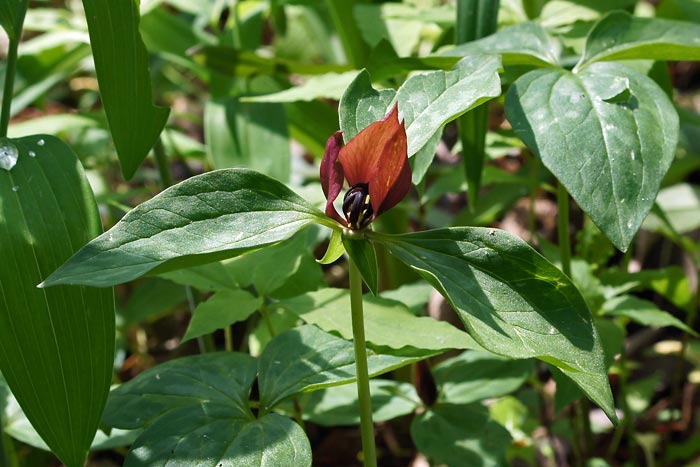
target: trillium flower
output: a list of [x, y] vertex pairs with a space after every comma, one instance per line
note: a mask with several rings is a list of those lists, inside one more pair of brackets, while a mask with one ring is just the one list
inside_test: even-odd
[[[321, 185], [327, 200], [325, 210], [326, 214], [352, 230], [360, 230], [367, 226], [379, 215], [398, 204], [406, 196], [411, 184], [411, 172], [407, 154], [407, 139], [404, 123], [399, 121], [397, 104], [388, 115], [366, 127], [344, 146], [342, 132], [337, 132], [328, 139], [320, 170]], [[343, 188], [346, 179], [349, 187], [344, 196], [342, 208], [343, 217], [337, 212], [333, 204]]]

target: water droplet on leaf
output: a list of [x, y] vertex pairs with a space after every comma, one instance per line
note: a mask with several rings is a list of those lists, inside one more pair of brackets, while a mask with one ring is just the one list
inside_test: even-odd
[[13, 186], [12, 189], [13, 192], [17, 192], [19, 190], [19, 186]]
[[37, 141], [37, 144], [40, 146], [44, 146], [45, 144], [45, 140], [43, 139], [41, 139]]
[[18, 159], [19, 153], [17, 147], [13, 144], [8, 142], [4, 142], [0, 144], [0, 168], [4, 169], [8, 171], [12, 169], [16, 164]]
[[36, 157], [36, 153], [33, 151], [29, 151], [28, 154], [31, 157]]

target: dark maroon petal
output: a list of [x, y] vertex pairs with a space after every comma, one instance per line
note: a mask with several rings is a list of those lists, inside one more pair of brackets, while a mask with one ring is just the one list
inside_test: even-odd
[[340, 151], [339, 158], [348, 181], [351, 186], [362, 183], [369, 184], [370, 202], [374, 212], [373, 218], [397, 204], [406, 194], [410, 187], [411, 177], [407, 154], [407, 139], [404, 124], [398, 120], [398, 108], [396, 104], [387, 116], [365, 128]]
[[326, 205], [325, 214], [341, 223], [345, 223], [334, 207], [333, 203], [340, 193], [343, 187], [344, 179], [344, 175], [343, 168], [339, 160], [339, 155], [343, 142], [342, 131], [337, 131], [328, 139], [320, 168], [320, 180], [324, 194], [327, 200]]

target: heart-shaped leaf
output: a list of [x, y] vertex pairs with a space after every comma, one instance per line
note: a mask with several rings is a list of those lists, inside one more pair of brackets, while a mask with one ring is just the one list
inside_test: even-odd
[[[260, 405], [263, 410], [269, 410], [286, 398], [299, 393], [352, 382], [356, 377], [355, 357], [353, 343], [322, 331], [314, 326], [307, 325], [286, 332], [274, 338], [265, 348], [259, 362], [259, 375]], [[370, 376], [376, 376], [419, 360], [420, 358], [403, 357], [375, 353], [368, 349], [368, 366]]]
[[591, 314], [579, 292], [565, 275], [519, 238], [500, 230], [467, 227], [436, 230], [396, 236], [374, 234], [376, 240], [385, 246], [399, 259], [420, 273], [450, 301], [473, 338], [486, 349], [494, 353], [512, 358], [537, 358], [559, 367], [569, 377], [574, 380], [591, 399], [601, 406], [611, 420], [616, 419], [613, 401], [603, 360], [603, 352]]
[[562, 69], [535, 70], [522, 76], [511, 86], [506, 99], [506, 113], [517, 134], [542, 160], [544, 164], [567, 189], [575, 200], [619, 250], [625, 251], [653, 204], [663, 178], [673, 159], [679, 132], [678, 116], [668, 97], [654, 81], [632, 69], [617, 63], [602, 62], [589, 65], [576, 74]]
[[314, 222], [327, 222], [324, 215], [281, 183], [264, 175], [245, 169], [224, 169], [193, 177], [166, 190], [132, 210], [110, 230], [89, 243], [44, 281], [43, 286], [62, 284], [81, 284], [102, 287], [132, 280], [152, 271], [158, 272], [183, 268], [241, 254], [250, 250], [286, 239], [302, 228]]
[[50, 448], [69, 467], [82, 466], [97, 429], [111, 380], [115, 344], [114, 299], [112, 290], [86, 287], [59, 287], [45, 291], [35, 286], [83, 245], [102, 230], [95, 200], [78, 159], [66, 145], [54, 137], [42, 135], [11, 140], [0, 138], [0, 154], [17, 154], [16, 165], [10, 170], [0, 170], [0, 243], [3, 253], [3, 263], [0, 272], [0, 368], [27, 417]]
[[111, 392], [104, 418], [105, 423], [111, 426], [130, 428], [145, 427], [143, 434], [133, 444], [125, 463], [126, 467], [161, 465], [196, 465], [204, 467], [234, 466], [253, 467], [294, 467], [311, 465], [311, 451], [308, 440], [302, 429], [295, 422], [276, 414], [268, 414], [256, 419], [248, 406], [248, 396], [257, 373], [257, 362], [252, 356], [230, 352], [193, 356], [167, 362], [147, 371]]
[[672, 60], [676, 61], [687, 60], [700, 60], [700, 25], [688, 22], [654, 18], [645, 18], [633, 16], [623, 11], [614, 11], [605, 16], [592, 28], [587, 37], [584, 52], [577, 67], [578, 68], [595, 61], [637, 59]]

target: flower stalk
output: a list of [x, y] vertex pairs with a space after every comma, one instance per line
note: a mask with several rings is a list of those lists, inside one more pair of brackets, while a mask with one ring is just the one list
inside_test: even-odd
[[357, 378], [357, 386], [360, 411], [361, 433], [364, 467], [376, 467], [377, 463], [371, 400], [364, 326], [362, 288], [362, 281], [360, 273], [353, 260], [349, 258], [349, 272], [352, 326]]

